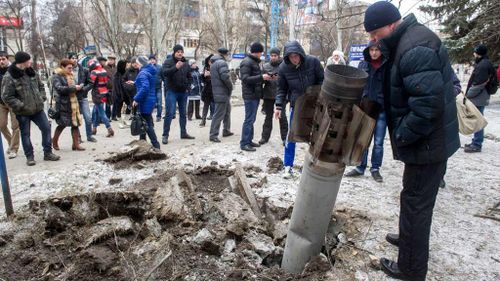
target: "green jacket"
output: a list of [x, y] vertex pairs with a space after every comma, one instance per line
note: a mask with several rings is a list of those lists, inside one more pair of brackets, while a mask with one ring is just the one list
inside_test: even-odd
[[12, 64], [3, 78], [2, 85], [2, 99], [13, 111], [17, 115], [28, 116], [36, 114], [44, 109], [44, 101], [46, 101], [46, 95], [44, 85], [41, 81], [37, 73], [31, 68], [27, 69], [23, 71]]

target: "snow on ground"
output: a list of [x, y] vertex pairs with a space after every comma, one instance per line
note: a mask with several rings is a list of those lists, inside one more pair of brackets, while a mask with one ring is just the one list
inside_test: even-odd
[[[266, 173], [268, 159], [277, 156], [282, 157], [283, 147], [279, 139], [276, 121], [272, 141], [260, 148], [254, 153], [243, 152], [238, 148], [244, 110], [239, 101], [232, 111], [232, 129], [236, 136], [221, 138], [223, 143], [215, 144], [208, 141], [209, 127], [199, 128], [198, 121], [188, 121], [188, 131], [197, 138], [192, 141], [183, 141], [179, 139], [178, 119], [173, 120], [170, 143], [162, 148], [168, 155], [168, 159], [150, 164], [139, 170], [135, 168], [116, 170], [111, 166], [94, 160], [105, 157], [107, 152], [116, 150], [133, 139], [127, 130], [116, 130], [115, 139], [105, 139], [101, 127], [97, 145], [85, 143], [86, 152], [73, 152], [69, 150], [69, 136], [64, 135], [60, 143], [62, 159], [59, 163], [47, 163], [40, 160], [35, 167], [26, 167], [22, 156], [7, 162], [13, 199], [16, 211], [24, 208], [30, 199], [39, 199], [76, 192], [89, 192], [105, 190], [127, 189], [133, 183], [153, 176], [159, 171], [175, 168], [182, 168], [188, 171], [199, 167], [217, 164], [231, 168], [236, 163], [259, 166]], [[473, 216], [500, 202], [500, 143], [487, 138], [482, 153], [467, 154], [461, 149], [448, 161], [447, 186], [439, 192], [435, 208], [430, 245], [430, 256], [428, 280], [500, 280], [500, 222]], [[336, 209], [351, 208], [366, 215], [373, 222], [366, 226], [366, 238], [360, 246], [380, 257], [397, 258], [397, 249], [384, 241], [385, 233], [397, 232], [399, 208], [399, 194], [402, 180], [403, 164], [392, 159], [390, 144], [386, 138], [384, 162], [381, 171], [384, 178], [384, 183], [375, 183], [367, 173], [364, 177], [352, 179], [344, 178], [337, 200]], [[257, 196], [270, 200], [273, 204], [284, 207], [290, 206], [293, 202], [300, 178], [284, 180], [281, 174], [260, 174], [267, 177], [267, 183], [255, 190]], [[485, 113], [489, 123], [486, 131], [496, 137], [500, 137], [500, 96], [495, 96]], [[388, 280], [381, 271], [369, 270], [355, 274], [359, 280]], [[297, 148], [296, 167], [301, 167], [307, 146], [301, 143]], [[259, 141], [263, 117], [260, 112], [255, 127], [255, 140]], [[41, 149], [39, 135], [33, 132], [32, 137], [38, 154]], [[122, 178], [123, 182], [112, 186], [108, 184], [110, 178]], [[471, 136], [462, 137], [462, 144], [470, 142]], [[161, 136], [161, 123], [156, 123], [157, 134]], [[0, 213], [4, 214], [4, 205], [0, 202]], [[37, 154], [37, 159], [41, 159], [41, 155]]]

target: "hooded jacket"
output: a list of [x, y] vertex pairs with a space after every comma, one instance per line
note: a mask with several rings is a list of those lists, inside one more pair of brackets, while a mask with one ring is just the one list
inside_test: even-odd
[[489, 59], [488, 55], [484, 55], [476, 60], [475, 66], [467, 86], [466, 95], [475, 106], [485, 106], [489, 104], [490, 96], [487, 91], [486, 86], [489, 80], [495, 73], [493, 66]]
[[[175, 58], [173, 53], [172, 56], [164, 61], [162, 68], [162, 73], [166, 83], [166, 87], [170, 90], [176, 92], [180, 92], [185, 93], [189, 91], [191, 87], [192, 80], [191, 73], [191, 69], [188, 63], [184, 57], [179, 60]], [[178, 61], [181, 61], [184, 63], [181, 68], [177, 69], [176, 65]]]
[[385, 78], [386, 95], [384, 99], [386, 115], [395, 159], [401, 160], [405, 163], [422, 165], [446, 161], [460, 146], [455, 93], [452, 80], [452, 70], [446, 49], [439, 38], [433, 32], [423, 25], [418, 23], [414, 15], [410, 14], [401, 23], [392, 34], [381, 40], [381, 49], [384, 56], [390, 58], [390, 72]]
[[382, 62], [381, 66], [377, 69], [374, 68], [371, 63], [372, 60], [369, 51], [370, 47], [376, 46], [376, 42], [370, 41], [367, 47], [363, 50], [364, 61], [361, 61], [358, 68], [363, 70], [368, 73], [368, 80], [364, 88], [363, 92], [363, 96], [373, 101], [376, 101], [383, 109], [384, 103], [384, 79], [387, 66], [387, 58], [381, 55]]
[[242, 83], [242, 96], [244, 100], [258, 100], [262, 97], [263, 85], [264, 80], [260, 66], [260, 58], [255, 57], [251, 54], [247, 54], [249, 55], [240, 63], [240, 76]]
[[233, 89], [233, 85], [230, 77], [228, 65], [223, 57], [219, 55], [215, 55], [211, 58], [212, 64], [210, 70], [211, 76], [213, 97], [215, 102], [228, 102], [230, 99], [231, 93]]
[[26, 116], [30, 116], [38, 113], [44, 109], [44, 101], [46, 101], [46, 95], [43, 82], [42, 83], [40, 78], [33, 68], [29, 68], [25, 70], [18, 69], [15, 64], [11, 64], [3, 78], [2, 85], [2, 99], [6, 105], [10, 107], [16, 115]]
[[[289, 101], [293, 107], [297, 98], [303, 95], [308, 87], [314, 85], [322, 85], [324, 78], [324, 71], [319, 60], [315, 57], [305, 54], [305, 52], [301, 45], [296, 41], [287, 42], [284, 48], [284, 58], [279, 68], [278, 87], [278, 93], [276, 99], [276, 108], [280, 109], [285, 106], [287, 101]], [[296, 53], [300, 55], [301, 61], [298, 66], [293, 65], [289, 59], [289, 55], [292, 53]]]
[[156, 88], [157, 70], [155, 66], [156, 65], [148, 64], [141, 68], [139, 73], [135, 81], [135, 85], [137, 90], [136, 96], [135, 94], [134, 99], [139, 105], [139, 111], [143, 114], [151, 114], [155, 106], [156, 102]]

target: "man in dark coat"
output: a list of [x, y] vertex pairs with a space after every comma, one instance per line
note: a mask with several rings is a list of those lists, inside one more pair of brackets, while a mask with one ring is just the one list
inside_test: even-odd
[[180, 139], [194, 139], [194, 137], [189, 135], [186, 130], [187, 117], [186, 112], [187, 101], [191, 84], [191, 70], [184, 56], [184, 50], [182, 45], [174, 45], [172, 57], [168, 58], [163, 64], [162, 71], [166, 83], [166, 87], [168, 90], [165, 103], [166, 105], [166, 115], [164, 121], [162, 143], [167, 145], [172, 120], [176, 110], [176, 103], [179, 107]]
[[262, 73], [260, 64], [261, 62], [260, 58], [263, 54], [264, 48], [262, 44], [256, 42], [251, 45], [250, 52], [240, 65], [240, 72], [242, 83], [242, 92], [245, 108], [245, 118], [243, 124], [240, 145], [241, 150], [248, 151], [256, 151], [256, 147], [261, 146], [258, 144], [253, 142], [254, 130], [254, 124], [256, 117], [260, 99], [262, 96], [263, 85], [264, 81], [269, 81], [273, 78], [267, 73]]
[[[383, 109], [384, 103], [383, 81], [387, 66], [388, 59], [382, 56], [379, 44], [373, 41], [370, 41], [366, 49], [363, 51], [364, 59], [357, 67], [368, 73], [368, 80], [363, 91], [363, 98], [376, 102], [380, 109], [375, 128], [373, 138], [373, 145], [371, 157], [371, 163], [370, 172], [374, 181], [381, 182], [384, 180], [379, 171], [382, 164], [383, 156], [383, 146], [387, 128], [386, 117], [385, 113]], [[368, 160], [368, 148], [364, 153], [361, 164], [346, 174], [347, 177], [355, 177], [364, 175]]]
[[210, 73], [211, 77], [213, 98], [215, 103], [215, 108], [210, 130], [210, 141], [215, 142], [221, 142], [218, 137], [221, 123], [224, 122], [223, 133], [223, 137], [228, 137], [234, 135], [230, 130], [230, 118], [231, 110], [230, 99], [233, 88], [233, 84], [230, 77], [229, 68], [226, 61], [226, 58], [230, 52], [225, 48], [220, 48], [218, 51], [219, 55], [214, 55], [211, 59]]
[[[278, 120], [281, 116], [281, 112], [285, 107], [287, 102], [290, 102], [290, 125], [293, 117], [293, 108], [298, 97], [305, 94], [306, 89], [310, 86], [323, 84], [324, 71], [319, 60], [315, 57], [306, 54], [299, 42], [295, 41], [287, 42], [284, 48], [284, 60], [279, 67], [278, 78], [278, 93], [276, 99], [276, 105], [275, 116]], [[285, 177], [292, 175], [292, 168], [294, 164], [295, 152], [295, 143], [287, 140], [285, 144], [284, 162], [285, 170]]]
[[136, 93], [135, 81], [141, 67], [137, 57], [132, 57], [130, 61], [131, 62], [130, 66], [126, 71], [122, 79], [122, 84], [124, 92], [123, 98], [123, 102], [127, 105], [127, 109], [125, 110], [124, 125], [126, 126], [130, 126], [130, 115], [131, 111], [130, 110], [132, 105], [133, 99]]
[[[489, 104], [490, 94], [488, 91], [488, 85], [493, 79], [495, 74], [495, 70], [487, 54], [487, 47], [484, 45], [478, 45], [474, 50], [475, 66], [467, 85], [466, 96], [478, 109], [484, 116], [484, 108]], [[484, 129], [483, 129], [475, 133], [471, 143], [469, 144], [465, 144], [464, 152], [469, 153], [481, 152], [484, 139]]]
[[[268, 142], [271, 135], [272, 129], [273, 117], [274, 109], [278, 87], [278, 74], [279, 66], [282, 62], [280, 55], [280, 49], [275, 47], [270, 49], [270, 61], [263, 65], [263, 72], [271, 76], [272, 79], [264, 82], [263, 95], [263, 110], [265, 114], [265, 118], [263, 126], [261, 139], [258, 144], [264, 144]], [[286, 114], [281, 114], [279, 121], [280, 125], [280, 133], [283, 144], [285, 144], [286, 139], [288, 132], [288, 126]]]
[[[20, 135], [19, 124], [15, 115], [11, 108], [6, 105], [0, 98], [0, 130], [3, 135], [8, 143], [8, 147], [7, 152], [9, 160], [10, 159], [16, 158], [18, 151], [20, 143]], [[1, 94], [2, 80], [4, 76], [7, 72], [10, 65], [7, 52], [0, 51], [0, 96]], [[11, 131], [9, 130], [8, 125], [8, 118], [10, 114]]]
[[433, 210], [440, 182], [446, 170], [447, 159], [456, 152], [460, 146], [454, 88], [452, 80], [452, 71], [446, 49], [436, 34], [418, 22], [412, 13], [402, 20], [398, 10], [391, 2], [379, 1], [368, 7], [364, 22], [365, 29], [373, 40], [380, 41], [383, 56], [390, 58], [388, 70], [384, 83], [386, 95], [384, 101], [391, 142], [395, 159], [404, 162], [403, 187], [400, 198], [399, 234], [388, 234], [386, 238], [391, 244], [398, 245], [399, 253], [397, 262], [384, 258], [380, 260], [382, 269], [393, 278], [407, 280], [425, 280], [428, 268], [429, 246], [429, 238]]
[[35, 70], [31, 67], [32, 63], [31, 56], [27, 53], [20, 51], [15, 54], [15, 62], [9, 66], [9, 68], [2, 81], [2, 100], [12, 109], [16, 116], [19, 123], [23, 148], [27, 161], [27, 166], [32, 166], [36, 164], [34, 157], [33, 147], [30, 138], [31, 121], [38, 126], [42, 133], [42, 143], [45, 161], [57, 161], [61, 157], [52, 153], [51, 136], [51, 128], [47, 116], [44, 111], [44, 103], [46, 99], [44, 86]]

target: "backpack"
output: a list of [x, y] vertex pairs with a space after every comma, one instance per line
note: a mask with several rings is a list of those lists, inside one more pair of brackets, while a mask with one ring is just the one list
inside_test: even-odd
[[489, 81], [485, 87], [489, 95], [494, 95], [497, 91], [499, 87], [499, 81], [497, 76], [493, 67], [491, 72]]

